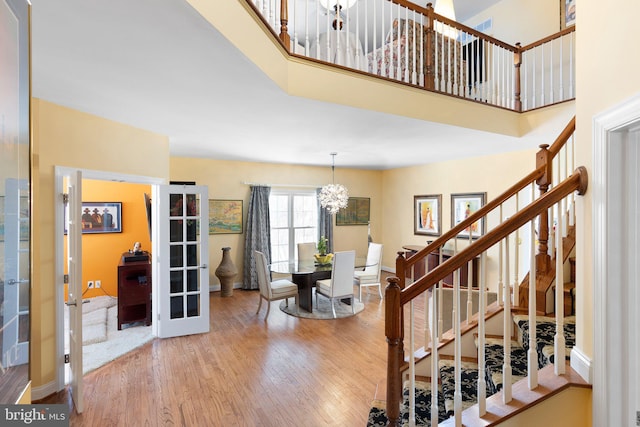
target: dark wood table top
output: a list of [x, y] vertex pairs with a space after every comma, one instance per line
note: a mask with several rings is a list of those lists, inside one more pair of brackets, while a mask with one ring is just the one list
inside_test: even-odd
[[[285, 274], [308, 274], [312, 273], [332, 270], [332, 264], [319, 265], [314, 261], [284, 261], [280, 262], [277, 262], [270, 264], [270, 270], [273, 272]], [[355, 264], [355, 268], [361, 268], [366, 266], [366, 258], [356, 257]]]

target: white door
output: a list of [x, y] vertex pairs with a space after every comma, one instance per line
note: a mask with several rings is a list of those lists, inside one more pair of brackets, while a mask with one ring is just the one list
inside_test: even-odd
[[29, 317], [29, 238], [28, 234], [29, 226], [29, 212], [28, 181], [8, 178], [5, 182], [4, 215], [4, 243], [5, 271], [3, 311], [0, 315], [2, 319], [2, 366], [6, 368], [24, 364], [29, 362], [28, 322], [23, 321]]
[[67, 240], [68, 248], [68, 291], [67, 304], [69, 308], [70, 377], [72, 397], [77, 413], [83, 413], [83, 398], [82, 321], [82, 237], [81, 233], [82, 189], [82, 175], [79, 170], [69, 175], [67, 191], [68, 197], [68, 221], [65, 225], [68, 231]]
[[208, 192], [206, 186], [176, 185], [168, 186], [154, 186], [152, 198], [153, 207], [152, 236], [157, 236], [152, 243], [155, 260], [152, 280], [156, 282], [153, 295], [154, 329], [158, 337], [163, 338], [209, 332], [209, 270], [207, 265], [209, 257], [208, 246]]

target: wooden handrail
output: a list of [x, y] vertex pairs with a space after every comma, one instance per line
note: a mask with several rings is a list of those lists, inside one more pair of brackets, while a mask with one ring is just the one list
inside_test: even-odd
[[433, 251], [446, 243], [472, 224], [484, 218], [487, 214], [514, 195], [517, 192], [521, 190], [539, 178], [543, 174], [541, 168], [537, 168], [532, 172], [510, 187], [501, 194], [483, 206], [467, 218], [422, 249], [405, 261], [405, 268], [409, 268]]
[[403, 305], [419, 295], [442, 279], [494, 245], [507, 235], [515, 231], [529, 221], [538, 216], [540, 212], [549, 208], [575, 190], [580, 196], [585, 193], [587, 188], [588, 176], [586, 168], [582, 166], [576, 169], [572, 175], [526, 207], [518, 212], [486, 234], [475, 241], [473, 245], [469, 245], [422, 277], [401, 292], [400, 304]]
[[551, 146], [549, 147], [549, 151], [554, 158], [560, 150], [564, 145], [571, 135], [575, 132], [576, 124], [576, 117], [574, 116], [567, 125], [562, 131]]
[[537, 41], [520, 48], [522, 52], [529, 50], [544, 44], [556, 39], [576, 31], [575, 25], [567, 28]]
[[493, 246], [506, 237], [564, 198], [572, 192], [577, 191], [579, 195], [585, 194], [588, 186], [588, 175], [585, 167], [580, 166], [569, 177], [526, 207], [519, 211], [504, 222], [432, 270], [405, 289], [401, 289], [399, 279], [395, 277], [388, 278], [388, 284], [385, 290], [385, 330], [388, 346], [387, 377], [387, 416], [389, 421], [388, 426], [396, 427], [400, 425], [399, 409], [402, 396], [400, 367], [403, 360], [403, 332], [402, 328], [404, 315], [403, 306], [416, 298], [448, 275]]
[[[404, 253], [399, 251], [396, 266], [396, 274], [400, 279], [400, 286], [404, 289], [404, 272], [431, 253], [441, 247], [448, 241], [456, 237], [460, 232], [469, 227], [474, 223], [483, 219], [486, 215], [505, 201], [534, 181], [551, 183], [551, 160], [566, 143], [575, 130], [575, 115], [561, 132], [548, 150], [544, 144], [543, 149], [536, 155], [540, 160], [535, 170], [510, 187], [453, 228], [446, 232], [428, 245], [407, 259], [404, 258]], [[404, 265], [397, 265], [399, 261]]]

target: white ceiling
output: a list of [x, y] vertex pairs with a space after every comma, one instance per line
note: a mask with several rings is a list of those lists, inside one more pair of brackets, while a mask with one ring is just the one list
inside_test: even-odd
[[[388, 169], [451, 159], [532, 148], [553, 139], [559, 130], [553, 129], [520, 138], [514, 138], [296, 97], [287, 95], [183, 0], [32, 0], [32, 92], [34, 97], [169, 136], [171, 155], [249, 161], [317, 165], [330, 165], [330, 152], [337, 152], [336, 166], [373, 169]], [[497, 0], [457, 0], [457, 15], [472, 14]]]

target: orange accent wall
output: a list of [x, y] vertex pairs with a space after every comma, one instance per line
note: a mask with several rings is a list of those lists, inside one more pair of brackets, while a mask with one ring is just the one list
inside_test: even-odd
[[[115, 182], [84, 179], [82, 183], [83, 202], [122, 202], [122, 233], [83, 234], [82, 243], [82, 262], [83, 268], [82, 279], [83, 299], [106, 295], [117, 297], [117, 269], [122, 253], [131, 249], [136, 241], [141, 242], [142, 249], [150, 252], [151, 248], [144, 198], [144, 193], [151, 194], [151, 186], [143, 184], [117, 183]], [[95, 284], [96, 279], [101, 281], [101, 288], [88, 289], [87, 284], [91, 279]], [[65, 237], [65, 259], [66, 257], [66, 235]]]

